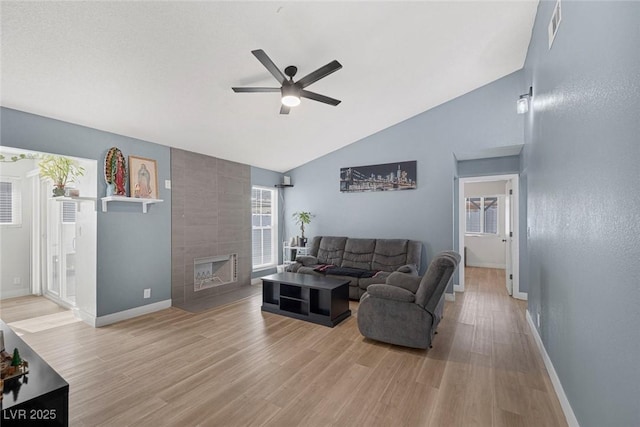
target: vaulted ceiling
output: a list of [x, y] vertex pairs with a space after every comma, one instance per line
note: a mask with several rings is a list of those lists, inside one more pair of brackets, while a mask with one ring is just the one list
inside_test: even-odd
[[[520, 69], [524, 63], [538, 1], [309, 2], [1, 2], [2, 27], [1, 102], [3, 106], [166, 145], [283, 172], [338, 149]], [[337, 108], [306, 99], [288, 115], [280, 115], [279, 93], [235, 94], [231, 86], [280, 86], [250, 52], [262, 48], [282, 70], [289, 65], [297, 65], [299, 78], [335, 59], [344, 67], [307, 88], [343, 101]]]

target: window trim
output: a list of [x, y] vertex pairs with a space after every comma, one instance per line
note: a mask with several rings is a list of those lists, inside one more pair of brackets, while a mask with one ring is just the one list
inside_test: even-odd
[[11, 212], [12, 210], [12, 222], [8, 223], [0, 222], [0, 227], [8, 228], [15, 227], [22, 227], [22, 178], [14, 176], [1, 175], [0, 177], [0, 181], [5, 182], [10, 182], [12, 185]]
[[252, 185], [251, 190], [253, 194], [254, 189], [266, 191], [270, 191], [272, 202], [271, 227], [270, 225], [271, 230], [272, 262], [264, 264], [253, 265], [253, 230], [258, 229], [266, 229], [262, 227], [255, 227], [253, 224], [253, 209], [251, 213], [252, 219], [251, 225], [252, 235], [252, 271], [254, 272], [267, 269], [274, 268], [278, 265], [278, 244], [277, 246], [278, 238], [278, 204], [277, 189], [269, 187], [257, 185]]

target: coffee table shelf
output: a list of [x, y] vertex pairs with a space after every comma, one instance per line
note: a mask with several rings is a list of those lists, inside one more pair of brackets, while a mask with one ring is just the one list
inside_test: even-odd
[[333, 327], [350, 316], [348, 293], [348, 287], [349, 281], [331, 279], [304, 274], [286, 272], [262, 277], [263, 287], [263, 299], [262, 310], [327, 326]]

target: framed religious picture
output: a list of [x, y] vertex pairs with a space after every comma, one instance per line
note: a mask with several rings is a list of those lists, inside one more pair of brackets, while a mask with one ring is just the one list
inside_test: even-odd
[[137, 198], [158, 199], [157, 167], [156, 160], [129, 155], [129, 171], [130, 197]]

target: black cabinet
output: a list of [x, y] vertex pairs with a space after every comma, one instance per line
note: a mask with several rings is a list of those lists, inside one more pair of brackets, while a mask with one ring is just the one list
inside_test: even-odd
[[2, 321], [0, 321], [0, 326], [4, 334], [5, 347], [7, 352], [12, 353], [14, 348], [18, 348], [21, 358], [29, 363], [29, 372], [24, 376], [8, 380], [4, 382], [3, 398], [0, 405], [2, 410], [1, 423], [2, 427], [15, 426], [68, 426], [68, 383]]
[[263, 299], [262, 310], [287, 316], [327, 326], [333, 327], [350, 316], [348, 293], [349, 281], [339, 280], [298, 273], [280, 273], [262, 277], [263, 287]]

